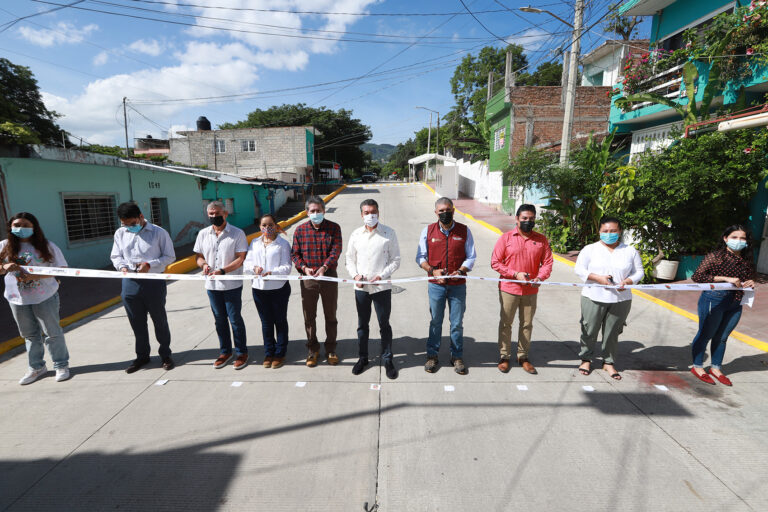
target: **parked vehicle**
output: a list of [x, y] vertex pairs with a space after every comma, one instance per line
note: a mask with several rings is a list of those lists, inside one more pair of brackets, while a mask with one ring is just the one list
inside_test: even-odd
[[368, 172], [362, 174], [362, 178], [361, 179], [363, 183], [369, 183], [376, 182], [379, 178], [377, 174]]

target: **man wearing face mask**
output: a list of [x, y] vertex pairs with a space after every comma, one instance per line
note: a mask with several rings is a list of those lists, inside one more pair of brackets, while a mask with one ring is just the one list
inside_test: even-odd
[[501, 236], [495, 245], [492, 255], [491, 266], [502, 278], [530, 282], [530, 284], [503, 282], [499, 283], [500, 318], [498, 332], [498, 342], [500, 353], [499, 370], [504, 373], [509, 372], [512, 353], [511, 339], [512, 325], [519, 309], [519, 326], [516, 356], [519, 364], [527, 373], [534, 374], [538, 373], [528, 359], [531, 341], [533, 321], [536, 307], [539, 283], [551, 275], [553, 260], [551, 248], [545, 236], [533, 230], [537, 211], [533, 205], [523, 203], [516, 212], [517, 226]]
[[[132, 273], [162, 273], [168, 265], [176, 259], [172, 241], [168, 233], [160, 227], [146, 221], [138, 206], [131, 201], [119, 205], [116, 211], [122, 225], [115, 233], [113, 246], [110, 257], [115, 268], [128, 276]], [[130, 374], [149, 363], [151, 350], [147, 322], [147, 313], [152, 318], [155, 335], [160, 346], [158, 350], [164, 370], [170, 370], [175, 366], [171, 356], [170, 342], [171, 338], [165, 307], [167, 284], [165, 280], [143, 279], [132, 279], [127, 277], [122, 280], [122, 290], [121, 297], [131, 326], [135, 336], [135, 344], [136, 358], [125, 371]]]
[[[248, 355], [245, 326], [241, 315], [242, 297], [242, 280], [217, 280], [215, 276], [229, 274], [242, 275], [242, 265], [248, 250], [248, 243], [244, 232], [227, 222], [228, 212], [221, 201], [213, 201], [207, 205], [206, 211], [211, 226], [199, 231], [193, 250], [196, 254], [196, 262], [206, 276], [212, 276], [205, 282], [205, 286], [213, 314], [221, 352], [213, 364], [216, 369], [222, 368], [233, 358], [232, 343], [233, 337], [236, 355], [233, 366], [236, 371], [244, 368], [248, 362]], [[230, 325], [232, 332], [230, 336]]]
[[[400, 253], [397, 238], [393, 229], [380, 223], [378, 217], [379, 213], [377, 201], [371, 199], [365, 199], [360, 206], [364, 225], [358, 228], [351, 234], [346, 254], [346, 264], [349, 274], [357, 281], [367, 281], [376, 282], [389, 279], [400, 266]], [[358, 323], [359, 359], [352, 369], [354, 376], [362, 373], [368, 364], [368, 349], [369, 327], [372, 303], [375, 309], [379, 325], [382, 345], [382, 357], [387, 377], [396, 380], [398, 373], [392, 361], [392, 331], [389, 321], [391, 310], [391, 301], [392, 285], [385, 283], [372, 285], [355, 285], [355, 295]]]
[[450, 278], [450, 276], [465, 276], [473, 268], [476, 257], [476, 253], [472, 234], [467, 226], [454, 221], [454, 206], [450, 198], [442, 197], [435, 202], [435, 213], [439, 220], [423, 229], [418, 246], [416, 261], [429, 276], [437, 278], [428, 282], [428, 292], [431, 316], [427, 346], [427, 360], [424, 370], [433, 374], [439, 367], [438, 356], [442, 334], [442, 325], [447, 301], [449, 309], [451, 348], [451, 363], [457, 373], [461, 375], [468, 374], [463, 359], [463, 316], [466, 309], [466, 280], [462, 278]]
[[[306, 200], [305, 207], [309, 221], [297, 227], [294, 233], [291, 255], [294, 266], [301, 274], [312, 277], [328, 276], [337, 277], [338, 260], [342, 252], [342, 238], [340, 226], [325, 218], [325, 203], [320, 197], [312, 196]], [[306, 364], [309, 368], [317, 366], [319, 355], [319, 342], [317, 336], [316, 318], [318, 298], [322, 301], [326, 330], [325, 350], [328, 363], [336, 366], [340, 360], [336, 353], [337, 335], [337, 324], [336, 313], [338, 294], [338, 282], [333, 282], [307, 279], [300, 281], [300, 285], [308, 351]]]

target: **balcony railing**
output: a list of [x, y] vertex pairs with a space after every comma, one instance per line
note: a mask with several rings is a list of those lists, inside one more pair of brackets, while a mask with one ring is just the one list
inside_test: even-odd
[[[656, 74], [645, 80], [639, 84], [639, 91], [647, 93], [656, 93], [670, 99], [684, 96], [684, 91], [682, 85], [682, 75], [683, 63]], [[651, 102], [640, 102], [632, 105], [631, 110], [636, 110], [652, 104]]]

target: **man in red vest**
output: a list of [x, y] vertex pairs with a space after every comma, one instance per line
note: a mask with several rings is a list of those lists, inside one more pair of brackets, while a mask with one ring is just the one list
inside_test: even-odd
[[472, 234], [467, 226], [453, 220], [454, 206], [451, 200], [442, 196], [435, 204], [435, 213], [440, 220], [428, 226], [421, 232], [416, 261], [433, 279], [428, 284], [431, 317], [427, 347], [427, 361], [424, 370], [432, 374], [438, 369], [438, 354], [441, 342], [443, 321], [446, 302], [449, 308], [451, 347], [451, 363], [457, 373], [464, 375], [468, 373], [463, 360], [463, 317], [466, 307], [466, 280], [462, 278], [451, 278], [447, 276], [465, 276], [473, 267], [476, 255]]

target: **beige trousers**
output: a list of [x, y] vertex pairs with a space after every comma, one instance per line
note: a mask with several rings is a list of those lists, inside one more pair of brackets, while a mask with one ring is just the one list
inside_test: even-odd
[[517, 359], [527, 358], [530, 348], [533, 322], [537, 301], [537, 294], [529, 295], [515, 295], [499, 290], [499, 297], [501, 309], [498, 333], [498, 342], [501, 359], [510, 359], [512, 351], [511, 340], [512, 325], [517, 311], [519, 310], [519, 325], [517, 349]]

